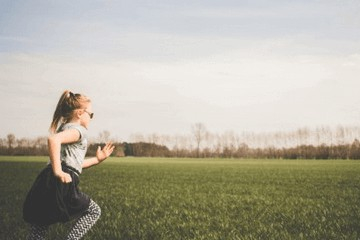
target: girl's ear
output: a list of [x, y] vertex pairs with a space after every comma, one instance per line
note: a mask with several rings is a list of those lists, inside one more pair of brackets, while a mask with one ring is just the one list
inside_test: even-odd
[[75, 109], [75, 114], [74, 114], [77, 119], [80, 119], [82, 115], [84, 112], [82, 109], [77, 109], [76, 111]]

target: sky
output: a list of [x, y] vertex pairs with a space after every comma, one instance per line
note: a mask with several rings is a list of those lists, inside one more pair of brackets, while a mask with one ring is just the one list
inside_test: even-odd
[[360, 119], [360, 14], [360, 1], [354, 0], [251, 0], [216, 0], [184, 1], [160, 0], [153, 1], [121, 0], [117, 1], [83, 0], [76, 1], [50, 0], [0, 0], [0, 98], [1, 118], [0, 139], [11, 133], [19, 137], [46, 136], [57, 101], [64, 90], [68, 89], [76, 93], [82, 93], [91, 98], [95, 115], [90, 127], [90, 136], [96, 136], [103, 131], [109, 131], [114, 138], [126, 140], [133, 134], [189, 134], [194, 123], [202, 122], [210, 132], [243, 131], [257, 132], [288, 131], [304, 127], [359, 125]]

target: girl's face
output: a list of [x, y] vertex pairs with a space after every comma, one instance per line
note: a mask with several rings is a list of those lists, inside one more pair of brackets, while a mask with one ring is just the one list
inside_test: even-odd
[[85, 108], [81, 109], [80, 119], [80, 123], [83, 127], [88, 128], [90, 121], [94, 115], [92, 111], [92, 107], [91, 103], [87, 103], [85, 106]]

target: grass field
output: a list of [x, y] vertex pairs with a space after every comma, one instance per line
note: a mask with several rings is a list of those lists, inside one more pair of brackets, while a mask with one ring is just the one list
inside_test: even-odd
[[[360, 239], [360, 161], [334, 160], [241, 160], [207, 159], [117, 158], [112, 158], [100, 165], [84, 171], [81, 177], [81, 189], [93, 198], [102, 207], [102, 216], [93, 229], [84, 239], [262, 239]], [[26, 194], [37, 175], [47, 161], [46, 157], [0, 157], [0, 239], [25, 239], [27, 226], [22, 219], [22, 204]], [[52, 225], [47, 239], [63, 239], [71, 223], [63, 225]]]

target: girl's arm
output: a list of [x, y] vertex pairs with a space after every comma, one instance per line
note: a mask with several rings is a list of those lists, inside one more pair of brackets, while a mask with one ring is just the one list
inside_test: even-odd
[[69, 174], [62, 171], [61, 162], [60, 158], [61, 144], [65, 144], [69, 143], [76, 142], [80, 139], [80, 134], [78, 130], [74, 129], [70, 129], [52, 135], [48, 137], [48, 147], [51, 164], [53, 172], [56, 177], [60, 179], [60, 181], [64, 183], [68, 183], [72, 181], [71, 177]]
[[96, 165], [100, 163], [110, 156], [113, 151], [115, 147], [112, 143], [106, 143], [106, 144], [101, 150], [101, 147], [99, 146], [96, 153], [96, 157], [85, 159], [82, 165], [82, 168], [88, 168], [94, 165]]

